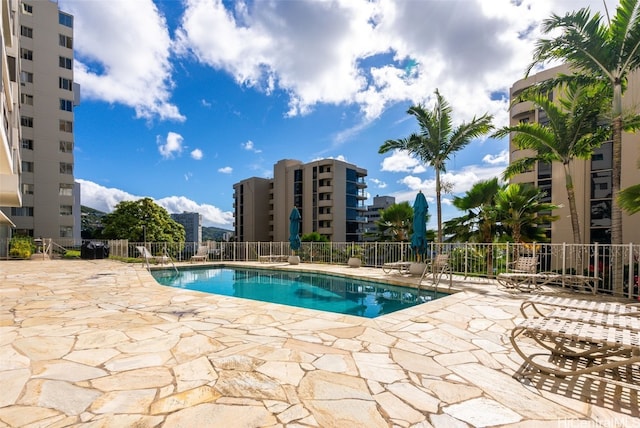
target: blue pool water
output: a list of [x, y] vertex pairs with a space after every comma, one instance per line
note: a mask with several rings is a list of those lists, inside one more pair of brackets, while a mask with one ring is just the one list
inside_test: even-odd
[[176, 271], [162, 270], [151, 272], [158, 283], [168, 286], [280, 304], [364, 317], [373, 318], [423, 303], [447, 295], [442, 293], [435, 295], [434, 291], [393, 286], [385, 284], [327, 275], [242, 268], [198, 268]]

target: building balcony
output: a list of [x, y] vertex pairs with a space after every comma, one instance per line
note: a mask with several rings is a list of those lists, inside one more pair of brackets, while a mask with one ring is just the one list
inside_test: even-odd
[[22, 206], [22, 195], [20, 189], [20, 184], [19, 175], [15, 174], [0, 174], [0, 205], [8, 207], [18, 207]]
[[333, 206], [333, 200], [318, 200], [318, 207], [329, 207]]
[[367, 183], [365, 182], [364, 178], [360, 179], [356, 182], [358, 188], [363, 189], [367, 187]]
[[512, 105], [510, 112], [511, 118], [515, 118], [520, 115], [525, 114], [529, 114], [535, 110], [535, 109], [534, 105], [530, 102], [522, 102]]
[[321, 193], [333, 193], [333, 186], [331, 185], [323, 185], [318, 187], [318, 192]]
[[329, 179], [333, 178], [333, 173], [331, 172], [322, 172], [317, 174], [317, 179]]
[[329, 214], [331, 213], [327, 214], [319, 214], [318, 216], [318, 220], [323, 221], [329, 220], [333, 220], [333, 214]]
[[330, 235], [333, 233], [333, 229], [330, 227], [322, 227], [318, 228], [318, 233], [322, 235]]

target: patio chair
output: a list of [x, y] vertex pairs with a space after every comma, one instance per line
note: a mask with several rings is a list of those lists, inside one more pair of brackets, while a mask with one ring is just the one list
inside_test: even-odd
[[543, 285], [550, 283], [560, 278], [560, 275], [551, 273], [536, 273], [537, 265], [537, 258], [530, 256], [521, 256], [516, 260], [509, 264], [508, 271], [503, 273], [499, 273], [496, 278], [498, 285], [508, 290], [531, 291], [539, 291]]
[[197, 252], [190, 258], [190, 262], [200, 261], [204, 262], [208, 260], [208, 254], [209, 250], [207, 246], [199, 246]]
[[[612, 370], [640, 362], [640, 330], [633, 328], [624, 328], [612, 325], [606, 325], [574, 321], [560, 318], [539, 317], [524, 320], [512, 330], [510, 340], [514, 349], [531, 367], [544, 373], [562, 377], [567, 376], [576, 376], [584, 374]], [[529, 338], [533, 340], [544, 352], [526, 353], [518, 341], [524, 337], [530, 343]], [[534, 370], [529, 370], [524, 376], [534, 373]], [[545, 364], [542, 357], [547, 360]]]
[[440, 280], [444, 274], [448, 274], [449, 278], [449, 289], [452, 285], [452, 271], [451, 267], [449, 263], [449, 254], [437, 254], [425, 267], [421, 280], [429, 277], [430, 275], [433, 282], [436, 286], [439, 284]]
[[409, 272], [409, 268], [412, 262], [406, 261], [398, 261], [396, 262], [388, 262], [383, 264], [382, 268], [384, 273], [388, 274], [392, 271], [397, 270], [401, 274]]
[[149, 264], [149, 261], [153, 261], [157, 263], [164, 264], [169, 262], [170, 258], [166, 255], [155, 256], [151, 254], [151, 253], [146, 247], [142, 246], [137, 246], [136, 248], [142, 258], [144, 258], [147, 264]]
[[556, 309], [570, 309], [594, 312], [608, 313], [636, 317], [640, 318], [640, 304], [636, 303], [625, 303], [610, 301], [596, 301], [570, 298], [555, 296], [545, 296], [537, 295], [530, 298], [521, 304], [520, 310], [525, 318], [529, 318], [527, 311], [529, 309], [533, 311], [535, 316], [539, 316], [543, 317], [547, 316]]

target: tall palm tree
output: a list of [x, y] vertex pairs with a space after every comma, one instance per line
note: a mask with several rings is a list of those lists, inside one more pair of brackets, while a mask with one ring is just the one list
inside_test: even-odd
[[520, 95], [518, 101], [531, 102], [535, 107], [544, 110], [550, 122], [544, 124], [532, 122], [503, 127], [494, 134], [497, 139], [512, 134], [512, 143], [519, 149], [532, 149], [533, 153], [529, 156], [515, 160], [505, 170], [504, 177], [508, 179], [516, 175], [532, 169], [536, 162], [552, 163], [558, 162], [562, 163], [569, 206], [574, 244], [582, 244], [571, 166], [574, 158], [589, 159], [595, 149], [608, 139], [609, 133], [608, 129], [598, 126], [598, 118], [607, 100], [601, 88], [587, 87], [570, 83], [563, 88], [563, 95], [554, 102], [547, 95], [535, 90], [527, 91]]
[[471, 142], [475, 138], [484, 135], [493, 129], [491, 115], [485, 114], [478, 118], [474, 117], [470, 122], [461, 124], [455, 129], [452, 123], [452, 109], [436, 88], [436, 100], [433, 110], [428, 110], [421, 104], [411, 106], [406, 112], [417, 119], [420, 131], [405, 138], [394, 140], [387, 140], [379, 149], [379, 153], [386, 153], [392, 150], [401, 150], [417, 156], [422, 162], [433, 167], [435, 171], [437, 227], [437, 241], [442, 243], [442, 213], [441, 198], [442, 188], [440, 174], [446, 171], [446, 162], [452, 154], [460, 150]]
[[592, 15], [587, 7], [563, 16], [553, 15], [542, 23], [543, 34], [554, 34], [560, 29], [560, 35], [538, 40], [532, 62], [527, 71], [527, 75], [535, 65], [551, 60], [559, 59], [568, 63], [572, 68], [585, 77], [606, 83], [612, 94], [612, 137], [613, 145], [612, 190], [613, 194], [611, 240], [613, 244], [622, 244], [622, 214], [617, 199], [621, 181], [621, 152], [623, 121], [622, 97], [629, 73], [640, 68], [640, 0], [620, 0], [616, 13], [609, 22], [603, 24], [599, 13]]
[[538, 242], [545, 241], [546, 237], [541, 225], [558, 219], [558, 216], [554, 216], [548, 213], [560, 207], [552, 203], [543, 202], [545, 192], [530, 185], [523, 185], [516, 183], [512, 183], [498, 191], [495, 197], [495, 209], [500, 222], [515, 243], [525, 242]]

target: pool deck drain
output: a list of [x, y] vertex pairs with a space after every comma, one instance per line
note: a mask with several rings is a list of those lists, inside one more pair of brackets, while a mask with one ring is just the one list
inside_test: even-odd
[[[454, 295], [373, 319], [369, 319], [159, 286], [143, 266], [107, 260], [0, 261], [0, 427], [40, 426], [119, 427], [219, 427], [435, 427], [634, 426], [639, 418], [637, 376], [629, 385], [609, 384], [605, 378], [556, 379], [539, 375], [524, 384], [512, 377], [524, 365], [507, 340], [509, 331], [520, 321], [519, 305], [528, 295], [502, 293], [493, 282], [455, 277]], [[317, 271], [410, 285], [418, 280], [369, 268], [350, 269], [345, 266], [302, 264], [298, 266], [243, 263], [235, 265]]]

